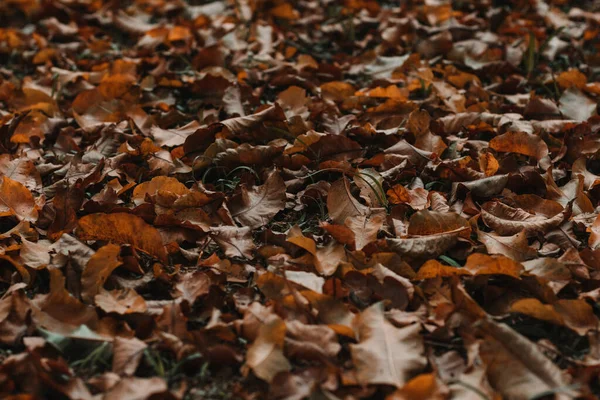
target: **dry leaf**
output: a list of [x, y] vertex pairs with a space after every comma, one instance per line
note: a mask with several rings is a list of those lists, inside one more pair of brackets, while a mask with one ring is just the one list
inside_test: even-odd
[[162, 242], [159, 232], [153, 227], [147, 224], [140, 218], [132, 214], [122, 213], [110, 214], [98, 213], [85, 216], [79, 219], [77, 226], [77, 236], [83, 240], [101, 240], [110, 241], [122, 244], [129, 244], [154, 256], [164, 262], [167, 258], [167, 254]]
[[355, 328], [359, 344], [351, 345], [352, 360], [356, 369], [358, 381], [362, 384], [381, 384], [392, 385], [400, 388], [407, 383], [412, 376], [424, 369], [427, 363], [423, 355], [424, 348], [422, 339], [419, 334], [421, 327], [417, 324], [398, 329], [385, 319], [383, 303], [377, 303], [362, 312], [355, 320]]
[[229, 207], [233, 216], [239, 223], [251, 228], [257, 228], [265, 225], [280, 211], [284, 209], [286, 200], [285, 193], [285, 185], [283, 180], [277, 172], [272, 172], [262, 186], [257, 186], [250, 189], [242, 187], [239, 193], [230, 200]]

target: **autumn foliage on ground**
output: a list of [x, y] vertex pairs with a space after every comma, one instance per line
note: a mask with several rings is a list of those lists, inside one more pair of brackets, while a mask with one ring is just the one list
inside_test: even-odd
[[600, 116], [600, 15], [598, 2], [553, 0], [467, 1], [186, 0], [1, 0], [0, 9], [0, 397], [6, 399], [474, 399], [593, 398], [600, 393]]

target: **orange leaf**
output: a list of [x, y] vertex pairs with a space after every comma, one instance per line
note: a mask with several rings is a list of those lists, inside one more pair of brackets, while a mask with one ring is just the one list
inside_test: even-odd
[[103, 240], [123, 244], [129, 244], [147, 253], [156, 257], [163, 262], [167, 262], [167, 253], [158, 230], [145, 222], [141, 218], [131, 214], [125, 213], [118, 213], [110, 214], [98, 213], [85, 216], [78, 221], [77, 228], [77, 236], [83, 240]]

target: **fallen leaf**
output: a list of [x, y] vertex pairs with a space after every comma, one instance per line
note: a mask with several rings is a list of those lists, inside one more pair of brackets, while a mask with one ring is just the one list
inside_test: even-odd
[[549, 154], [548, 148], [545, 142], [538, 136], [524, 132], [508, 132], [492, 139], [489, 144], [490, 148], [500, 152], [517, 153], [532, 157], [538, 160], [538, 161], [545, 157]]
[[520, 276], [524, 269], [522, 265], [508, 257], [502, 255], [492, 256], [478, 253], [474, 253], [468, 257], [464, 269], [470, 272], [474, 275], [507, 275], [519, 279]]
[[478, 238], [485, 246], [489, 254], [504, 255], [516, 261], [523, 261], [537, 257], [537, 252], [534, 248], [530, 247], [525, 232], [522, 231], [510, 236], [503, 236], [497, 235], [491, 232], [486, 232], [479, 230], [477, 232]]
[[286, 332], [286, 326], [285, 322], [274, 314], [270, 314], [267, 319], [259, 329], [258, 336], [254, 342], [249, 346], [246, 361], [245, 367], [251, 369], [257, 377], [270, 383], [276, 375], [281, 372], [290, 370], [291, 366], [284, 354], [283, 349]]
[[286, 200], [285, 193], [285, 185], [283, 180], [277, 172], [272, 172], [262, 186], [257, 186], [250, 189], [243, 186], [238, 194], [231, 199], [229, 206], [233, 216], [239, 223], [251, 228], [257, 228], [265, 225], [280, 211], [284, 209]]
[[338, 224], [344, 224], [348, 217], [355, 217], [368, 214], [368, 207], [367, 207], [354, 198], [350, 191], [350, 183], [345, 177], [331, 184], [327, 197], [327, 207], [329, 211], [329, 214], [333, 221]]
[[103, 240], [110, 241], [122, 244], [129, 244], [154, 256], [164, 262], [167, 258], [167, 254], [162, 242], [159, 232], [153, 227], [147, 224], [140, 218], [134, 215], [125, 213], [106, 214], [102, 213], [98, 213], [85, 216], [79, 219], [77, 226], [77, 236], [83, 240]]
[[358, 380], [361, 384], [383, 384], [395, 386], [400, 388], [408, 382], [411, 376], [424, 369], [427, 363], [423, 355], [424, 348], [422, 339], [419, 334], [421, 327], [417, 324], [407, 326], [403, 328], [397, 328], [385, 319], [383, 303], [376, 303], [357, 316], [354, 324], [359, 344], [351, 345], [351, 353]]
[[559, 390], [566, 395], [574, 395], [574, 391], [569, 388], [569, 382], [564, 373], [554, 364], [530, 341], [505, 325], [491, 322], [482, 325], [487, 337], [480, 347], [480, 355], [487, 368], [487, 376], [492, 386], [506, 397], [514, 399], [527, 399], [551, 391]]
[[34, 198], [30, 191], [21, 183], [11, 179], [7, 176], [2, 176], [0, 183], [0, 216], [16, 216], [19, 220], [33, 222], [37, 221], [38, 213]]
[[145, 400], [153, 396], [163, 396], [167, 395], [168, 389], [166, 381], [158, 377], [148, 378], [128, 377], [121, 380], [106, 393], [104, 397], [107, 399], [123, 399], [125, 398], [133, 400]]
[[253, 258], [252, 253], [255, 249], [255, 246], [251, 236], [251, 227], [244, 227], [222, 226], [220, 227], [212, 227], [210, 230], [212, 239], [220, 246], [228, 257], [241, 257], [250, 259]]
[[134, 374], [144, 354], [144, 350], [148, 347], [146, 343], [136, 338], [130, 338], [116, 337], [113, 343], [113, 349], [112, 372], [117, 373], [115, 374], [130, 376]]
[[562, 212], [550, 218], [543, 216], [535, 215], [521, 209], [511, 207], [498, 201], [493, 201], [484, 204], [481, 209], [482, 218], [485, 224], [501, 235], [515, 235], [522, 231], [528, 236], [534, 235], [538, 232], [546, 232], [560, 225], [570, 213], [569, 207]]
[[596, 114], [597, 102], [591, 99], [575, 87], [571, 87], [563, 92], [559, 100], [560, 104], [560, 111], [568, 118], [578, 121], [586, 121], [591, 117]]
[[87, 303], [92, 303], [94, 298], [101, 290], [113, 271], [123, 264], [119, 256], [121, 250], [119, 245], [109, 244], [102, 247], [91, 257], [82, 273], [81, 279], [82, 289], [81, 295], [83, 300]]

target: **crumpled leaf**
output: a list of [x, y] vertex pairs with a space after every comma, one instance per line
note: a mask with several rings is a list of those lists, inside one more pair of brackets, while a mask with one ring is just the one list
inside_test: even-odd
[[580, 335], [584, 335], [591, 330], [597, 329], [599, 323], [598, 319], [594, 314], [592, 307], [584, 300], [580, 299], [561, 299], [553, 304], [544, 304], [537, 299], [533, 298], [528, 298], [519, 300], [512, 304], [510, 309], [511, 311], [527, 315], [534, 318], [550, 322], [557, 325], [566, 326], [577, 332]]

